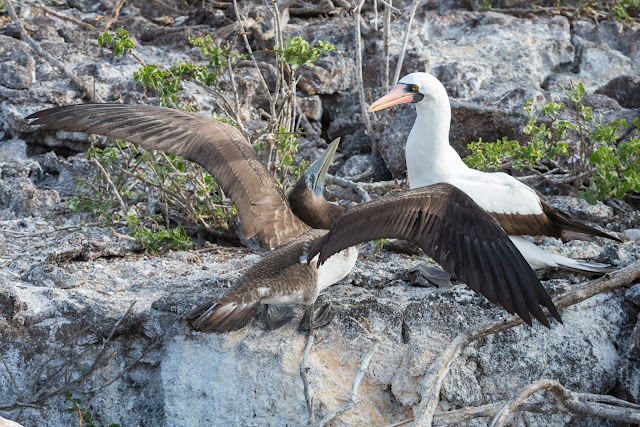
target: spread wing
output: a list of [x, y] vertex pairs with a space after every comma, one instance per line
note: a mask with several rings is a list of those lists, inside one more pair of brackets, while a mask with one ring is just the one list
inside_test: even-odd
[[350, 207], [334, 223], [329, 233], [315, 242], [308, 256], [308, 260], [319, 254], [319, 264], [341, 250], [359, 243], [382, 238], [397, 238], [406, 240], [419, 246], [448, 272], [456, 275], [472, 289], [505, 308], [510, 314], [517, 313], [526, 323], [531, 324], [531, 314], [542, 323], [550, 326], [540, 307], [545, 306], [556, 319], [562, 321], [549, 296], [530, 267], [495, 219], [463, 192], [450, 184], [440, 183], [407, 191]]
[[173, 109], [151, 106], [119, 104], [102, 104], [97, 103], [65, 106], [44, 110], [28, 116], [32, 125], [42, 125], [43, 130], [59, 130], [97, 134], [120, 138], [150, 148], [182, 156], [204, 167], [215, 179], [236, 206], [244, 234], [248, 239], [257, 234], [261, 247], [277, 247], [298, 236], [309, 229], [291, 210], [288, 201], [274, 178], [261, 163], [253, 149], [239, 131], [233, 127], [206, 117]]

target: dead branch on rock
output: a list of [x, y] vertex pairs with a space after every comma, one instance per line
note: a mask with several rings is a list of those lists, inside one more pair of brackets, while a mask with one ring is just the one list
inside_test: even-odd
[[[247, 37], [244, 20], [242, 16], [238, 7], [237, 0], [233, 0], [233, 4], [236, 18], [240, 26], [240, 30], [246, 49], [249, 54], [258, 73], [259, 78], [265, 92], [269, 99], [271, 106], [272, 100], [272, 96], [263, 74], [258, 64], [254, 54]], [[272, 106], [271, 111], [272, 116], [274, 113], [275, 106]]]
[[[90, 375], [99, 369], [101, 365], [105, 366], [116, 353], [111, 353], [104, 358], [107, 347], [112, 340], [114, 335], [121, 325], [133, 312], [136, 301], [133, 301], [130, 305], [126, 312], [116, 323], [103, 343], [95, 357], [94, 357], [90, 366], [79, 374], [73, 381], [67, 373], [66, 366], [71, 362], [68, 361], [55, 368], [58, 370], [44, 382], [46, 383], [37, 391], [33, 392], [33, 396], [25, 401], [18, 399], [10, 404], [0, 406], [0, 411], [6, 411], [20, 408], [31, 407], [36, 407], [41, 408], [47, 400], [68, 390], [73, 386], [81, 383]], [[50, 388], [49, 382], [64, 373], [64, 380], [61, 386]], [[45, 370], [42, 366], [34, 383], [40, 380], [40, 374]], [[53, 356], [45, 362], [45, 366], [52, 360]], [[135, 364], [142, 358], [138, 358]]]
[[[473, 329], [468, 333], [458, 335], [436, 361], [429, 368], [422, 382], [422, 399], [416, 411], [416, 426], [428, 426], [432, 424], [434, 415], [439, 399], [442, 382], [453, 362], [458, 356], [463, 348], [473, 342], [490, 335], [510, 329], [523, 323], [521, 318], [513, 316], [503, 320], [482, 325]], [[610, 291], [629, 284], [640, 277], [640, 260], [622, 269], [581, 285], [553, 299], [554, 304], [559, 310], [579, 303], [593, 296]]]
[[356, 320], [352, 318], [360, 328], [364, 331], [366, 335], [373, 343], [365, 355], [362, 359], [353, 381], [350, 394], [345, 403], [325, 416], [317, 425], [319, 427], [323, 427], [340, 415], [354, 407], [358, 401], [357, 398], [358, 389], [366, 371], [379, 345], [379, 337], [373, 335], [368, 327], [368, 322], [366, 327]]
[[317, 15], [326, 14], [328, 15], [337, 13], [333, 3], [329, 0], [319, 1], [315, 0], [312, 2], [308, 2], [304, 1], [298, 2], [294, 2], [294, 5], [289, 6], [289, 12], [291, 16], [300, 15]]
[[307, 374], [310, 369], [307, 362], [309, 354], [314, 342], [314, 336], [313, 329], [311, 329], [308, 334], [305, 348], [300, 366], [300, 374], [303, 384], [305, 399], [307, 406], [309, 414], [307, 424], [311, 425], [314, 421], [313, 398], [313, 391], [310, 386], [309, 380]]
[[[8, 11], [9, 15], [16, 25], [20, 33], [23, 40], [32, 47], [37, 54], [64, 73], [82, 92], [82, 98], [88, 100], [92, 100], [90, 95], [92, 91], [88, 84], [81, 80], [75, 73], [70, 70], [60, 61], [52, 56], [38, 45], [28, 34], [22, 22], [18, 17], [13, 6], [12, 0], [5, 0], [6, 10]], [[98, 97], [92, 101], [99, 102], [102, 100]]]
[[356, 49], [356, 83], [358, 88], [359, 100], [361, 108], [362, 121], [365, 126], [366, 131], [372, 141], [372, 155], [377, 156], [378, 154], [378, 145], [376, 135], [374, 134], [370, 119], [364, 92], [364, 85], [362, 73], [362, 42], [360, 25], [361, 27], [361, 17], [360, 13], [365, 0], [360, 0], [353, 10], [354, 18]]
[[537, 182], [541, 179], [543, 179], [550, 183], [555, 184], [564, 184], [571, 183], [575, 181], [581, 182], [581, 181], [590, 177], [593, 175], [593, 171], [589, 170], [581, 173], [577, 175], [565, 174], [555, 175], [551, 173], [552, 171], [537, 175], [530, 175], [518, 177], [515, 177], [518, 181], [526, 183]]
[[572, 392], [556, 381], [547, 379], [543, 379], [523, 389], [516, 398], [505, 404], [492, 421], [491, 427], [502, 427], [512, 413], [534, 393], [541, 390], [548, 390], [554, 395], [558, 403], [567, 410], [568, 415], [580, 417], [596, 417], [634, 424], [640, 423], [640, 406], [607, 395], [604, 401], [598, 401], [597, 395]]
[[108, 30], [113, 23], [118, 19], [120, 11], [124, 4], [126, 0], [118, 0], [111, 15], [105, 24], [102, 31], [104, 32]]
[[72, 226], [62, 227], [56, 227], [53, 224], [54, 230], [32, 233], [23, 233], [10, 230], [2, 230], [3, 233], [10, 235], [16, 239], [37, 237], [57, 233], [63, 231], [77, 231], [82, 230], [88, 228], [97, 227], [101, 227], [101, 224], [97, 223], [93, 223], [89, 224], [84, 224]]
[[124, 374], [137, 365], [140, 361], [143, 358], [152, 350], [156, 347], [162, 342], [163, 336], [161, 336], [153, 342], [141, 352], [140, 356], [126, 366], [115, 376], [110, 379], [105, 383], [96, 388], [85, 391], [82, 393], [94, 393], [103, 389], [114, 383], [116, 381], [124, 376]]
[[64, 15], [60, 13], [54, 11], [41, 4], [33, 3], [29, 1], [27, 3], [33, 7], [39, 8], [41, 10], [45, 13], [56, 17], [60, 19], [65, 21], [70, 22], [83, 28], [92, 31], [96, 31], [97, 29], [96, 27], [88, 23], [83, 22], [76, 19], [72, 17]]
[[338, 185], [342, 187], [352, 189], [358, 192], [364, 202], [371, 200], [367, 190], [371, 190], [393, 188], [399, 188], [407, 181], [398, 179], [390, 181], [382, 181], [371, 183], [354, 182], [354, 181], [328, 174], [326, 177], [326, 183], [331, 184]]

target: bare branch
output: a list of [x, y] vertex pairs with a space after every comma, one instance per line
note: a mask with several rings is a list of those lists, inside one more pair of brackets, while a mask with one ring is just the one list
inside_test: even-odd
[[379, 345], [379, 339], [370, 334], [369, 335], [373, 342], [373, 344], [363, 358], [354, 378], [350, 394], [346, 402], [341, 406], [328, 414], [318, 423], [318, 427], [322, 427], [324, 426], [340, 415], [354, 407], [357, 402], [357, 392], [363, 377]]
[[[233, 0], [234, 9], [236, 16], [236, 18], [240, 25], [240, 29], [245, 46], [252, 60], [255, 67], [266, 94], [272, 103], [272, 97], [265, 79], [263, 74], [258, 64], [247, 37], [244, 24], [244, 21], [241, 15], [238, 7], [237, 0]], [[271, 113], [273, 114], [273, 110]]]
[[361, 24], [361, 17], [360, 12], [365, 0], [360, 0], [354, 9], [356, 52], [356, 82], [358, 89], [359, 98], [361, 109], [362, 120], [367, 133], [372, 141], [372, 155], [377, 156], [378, 154], [378, 148], [377, 139], [373, 131], [364, 94], [364, 85], [362, 73], [362, 44], [360, 24]]
[[112, 384], [123, 376], [127, 372], [131, 369], [143, 358], [153, 349], [162, 342], [163, 337], [161, 336], [153, 342], [146, 348], [143, 351], [140, 356], [126, 366], [115, 376], [109, 380], [105, 383], [96, 388], [83, 392], [86, 393], [94, 393], [103, 389], [107, 387]]
[[[28, 34], [25, 29], [22, 22], [18, 17], [13, 6], [13, 0], [6, 0], [5, 2], [7, 12], [18, 28], [19, 31], [23, 40], [29, 44], [41, 57], [64, 73], [82, 92], [82, 96], [84, 99], [91, 100], [91, 89], [88, 84], [83, 81], [74, 73], [65, 67], [65, 65], [60, 61], [52, 56], [38, 45]], [[98, 97], [92, 101], [99, 102], [102, 100]]]
[[92, 162], [104, 175], [107, 182], [111, 186], [123, 212], [123, 215], [126, 217], [128, 210], [121, 197], [117, 188], [113, 182], [110, 178], [109, 175], [97, 159], [91, 158]]
[[640, 405], [636, 405], [622, 400], [609, 397], [606, 403], [598, 402], [597, 398], [601, 397], [596, 395], [596, 400], [592, 400], [595, 395], [589, 394], [575, 393], [565, 388], [555, 380], [543, 379], [521, 390], [517, 397], [505, 404], [492, 421], [491, 427], [502, 427], [505, 423], [510, 415], [534, 393], [541, 390], [548, 390], [554, 395], [560, 405], [566, 408], [566, 412], [570, 415], [581, 417], [596, 417], [624, 422], [634, 424], [640, 423]]
[[390, 43], [391, 21], [391, 15], [392, 9], [396, 9], [391, 5], [392, 0], [389, 0], [389, 3], [383, 2], [385, 6], [385, 12], [383, 32], [384, 60], [383, 83], [383, 87], [387, 92], [390, 89], [389, 84], [390, 58]]
[[89, 224], [84, 224], [72, 226], [55, 228], [52, 230], [34, 233], [25, 233], [17, 232], [10, 230], [2, 230], [2, 232], [10, 235], [15, 238], [29, 238], [43, 236], [56, 233], [63, 231], [76, 231], [92, 227], [101, 227], [101, 224], [95, 223]]
[[411, 28], [416, 11], [422, 0], [414, 0], [407, 24], [403, 46], [396, 67], [393, 83], [395, 85], [397, 84], [400, 78], [400, 74], [404, 59], [405, 55]]
[[5, 368], [14, 387], [16, 395], [19, 395], [20, 393], [18, 385], [15, 379], [4, 358], [0, 354], [0, 359], [2, 362]]
[[108, 30], [113, 23], [118, 19], [120, 11], [124, 4], [125, 0], [118, 0], [111, 15], [105, 24], [103, 30], [103, 32]]
[[[439, 398], [442, 381], [448, 372], [452, 363], [457, 357], [465, 346], [486, 336], [510, 329], [523, 323], [521, 318], [513, 316], [502, 320], [478, 326], [467, 333], [458, 335], [451, 343], [439, 358], [429, 368], [422, 384], [422, 399], [417, 411], [416, 426], [427, 426], [432, 424], [434, 414]], [[622, 269], [581, 285], [553, 299], [555, 306], [559, 309], [569, 307], [601, 293], [607, 292], [628, 284], [640, 277], [640, 260]]]
[[555, 184], [565, 184], [570, 183], [576, 181], [580, 181], [584, 179], [589, 178], [594, 172], [590, 170], [581, 173], [577, 175], [569, 174], [555, 175], [551, 174], [547, 175], [547, 173], [538, 175], [531, 175], [519, 177], [515, 177], [518, 181], [526, 183], [538, 181], [541, 179], [543, 179], [550, 183]]
[[362, 199], [362, 201], [367, 201], [372, 200], [366, 190], [371, 190], [391, 188], [399, 188], [407, 181], [403, 180], [382, 181], [371, 183], [354, 182], [350, 180], [332, 175], [326, 175], [326, 183], [331, 184], [338, 185], [343, 187], [352, 189], [358, 192]]
[[62, 20], [73, 23], [85, 29], [96, 32], [97, 28], [90, 24], [78, 20], [72, 17], [61, 14], [52, 10], [41, 4], [33, 3], [29, 1], [27, 3], [34, 7], [41, 9], [45, 13], [54, 16]]
[[314, 421], [313, 398], [313, 391], [310, 386], [309, 380], [307, 374], [309, 370], [309, 367], [307, 362], [309, 354], [314, 342], [314, 336], [313, 329], [311, 329], [308, 334], [305, 348], [300, 366], [300, 374], [303, 384], [305, 399], [309, 413], [308, 420], [308, 424], [312, 424]]

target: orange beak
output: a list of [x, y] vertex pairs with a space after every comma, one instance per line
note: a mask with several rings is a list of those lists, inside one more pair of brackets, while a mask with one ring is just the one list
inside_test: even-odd
[[370, 113], [384, 109], [389, 107], [395, 105], [412, 102], [414, 98], [414, 93], [406, 93], [406, 86], [403, 84], [398, 84], [388, 93], [384, 96], [373, 103], [368, 110]]

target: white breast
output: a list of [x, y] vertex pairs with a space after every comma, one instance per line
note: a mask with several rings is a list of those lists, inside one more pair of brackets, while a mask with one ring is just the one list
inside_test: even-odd
[[[358, 251], [355, 247], [350, 247], [330, 257], [323, 265], [319, 267], [317, 272], [318, 276], [317, 284], [319, 292], [344, 278], [353, 268], [357, 259]], [[313, 259], [317, 262], [317, 257]]]

